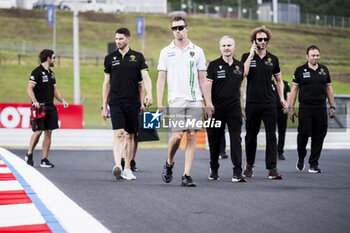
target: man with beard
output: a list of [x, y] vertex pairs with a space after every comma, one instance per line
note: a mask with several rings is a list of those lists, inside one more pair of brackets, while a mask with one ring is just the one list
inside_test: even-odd
[[27, 88], [27, 92], [32, 102], [31, 115], [31, 121], [32, 129], [34, 132], [31, 137], [27, 154], [25, 157], [26, 163], [32, 166], [34, 165], [33, 157], [33, 153], [43, 131], [44, 131], [44, 139], [42, 145], [42, 159], [40, 165], [42, 167], [54, 167], [54, 165], [47, 159], [51, 144], [52, 129], [53, 130], [58, 128], [58, 115], [56, 107], [54, 105], [54, 97], [63, 104], [65, 109], [68, 109], [68, 104], [62, 97], [56, 86], [56, 80], [53, 72], [49, 67], [54, 67], [55, 57], [54, 51], [45, 49], [38, 55], [42, 64], [32, 71]]
[[[161, 50], [158, 63], [157, 98], [158, 109], [164, 112], [162, 103], [165, 81], [167, 79], [168, 89], [168, 103], [170, 120], [177, 122], [187, 122], [192, 120], [201, 121], [203, 113], [202, 106], [203, 94], [206, 102], [207, 115], [210, 119], [213, 108], [211, 101], [209, 86], [206, 80], [206, 63], [204, 53], [202, 49], [190, 41], [187, 37], [189, 27], [185, 18], [180, 16], [175, 16], [171, 22], [171, 28], [174, 38], [171, 44]], [[191, 177], [190, 172], [196, 149], [196, 138], [197, 130], [202, 129], [196, 125], [193, 127], [188, 125], [183, 127], [171, 127], [172, 133], [169, 140], [168, 157], [163, 169], [162, 178], [165, 183], [171, 182], [173, 175], [172, 171], [174, 164], [174, 158], [184, 133], [187, 132], [187, 139], [185, 151], [185, 165], [182, 177], [182, 186], [188, 187], [192, 187], [196, 186]]]
[[[104, 120], [108, 118], [110, 113], [114, 134], [113, 149], [115, 164], [112, 171], [117, 180], [125, 179], [130, 180], [136, 179], [130, 168], [130, 163], [132, 158], [135, 145], [135, 137], [138, 127], [138, 118], [139, 112], [145, 110], [144, 97], [144, 88], [143, 79], [149, 78], [148, 71], [148, 66], [142, 53], [136, 52], [129, 47], [129, 43], [131, 39], [130, 32], [127, 28], [120, 28], [116, 30], [115, 39], [118, 50], [111, 53], [105, 57], [104, 66], [105, 76], [103, 86], [103, 97], [102, 110], [101, 114]], [[125, 167], [122, 171], [121, 160], [125, 148]], [[107, 105], [109, 105], [109, 110]]]
[[246, 117], [242, 114], [243, 104], [243, 90], [242, 83], [244, 79], [244, 67], [242, 63], [236, 60], [233, 56], [235, 48], [235, 40], [230, 36], [225, 36], [221, 38], [219, 45], [222, 56], [219, 58], [209, 63], [207, 74], [207, 79], [210, 83], [212, 100], [215, 110], [213, 117], [216, 120], [221, 121], [221, 127], [217, 128], [207, 128], [210, 151], [210, 167], [209, 180], [219, 180], [218, 170], [220, 166], [218, 161], [220, 149], [220, 135], [224, 134], [226, 122], [228, 127], [228, 131], [230, 136], [231, 160], [233, 165], [233, 171], [232, 182], [246, 182], [242, 175], [242, 158], [241, 135], [242, 117]]
[[283, 179], [277, 170], [277, 161], [276, 130], [276, 107], [274, 93], [272, 87], [272, 75], [275, 78], [278, 92], [280, 97], [280, 101], [284, 109], [287, 105], [282, 92], [284, 88], [278, 58], [267, 51], [267, 46], [271, 38], [271, 31], [264, 26], [253, 29], [251, 35], [252, 46], [249, 53], [243, 54], [241, 60], [245, 68], [245, 76], [247, 79], [246, 118], [247, 116], [246, 127], [246, 137], [245, 135], [247, 164], [244, 173], [245, 177], [253, 177], [253, 169], [255, 161], [257, 142], [257, 135], [260, 129], [261, 121], [263, 121], [265, 127], [266, 139], [265, 165], [268, 172], [268, 179]]
[[294, 118], [296, 114], [294, 106], [298, 90], [299, 90], [299, 119], [297, 141], [298, 160], [296, 166], [297, 170], [302, 171], [304, 168], [304, 159], [307, 153], [306, 147], [309, 137], [311, 137], [311, 153], [308, 161], [310, 166], [308, 172], [311, 173], [321, 173], [322, 171], [318, 166], [318, 161], [320, 157], [324, 139], [327, 133], [327, 129], [328, 125], [327, 120], [327, 112], [326, 99], [328, 98], [329, 105], [330, 105], [328, 113], [330, 118], [335, 118], [335, 113], [334, 98], [329, 71], [326, 66], [318, 63], [320, 56], [320, 49], [316, 46], [312, 45], [307, 48], [306, 53], [307, 63], [297, 68], [293, 77], [293, 86], [289, 102], [290, 108], [290, 118], [294, 123]]

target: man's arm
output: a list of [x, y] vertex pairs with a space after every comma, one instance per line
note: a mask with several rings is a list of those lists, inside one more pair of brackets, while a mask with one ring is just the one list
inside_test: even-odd
[[143, 81], [141, 82], [139, 82], [139, 92], [140, 102], [141, 104], [140, 111], [142, 111], [142, 112], [146, 110], [144, 102], [145, 90], [144, 84]]
[[334, 99], [334, 95], [333, 90], [331, 85], [327, 85], [327, 94], [329, 105], [330, 105], [329, 114], [330, 117], [333, 118], [335, 117], [335, 112]]
[[152, 91], [152, 83], [149, 74], [147, 70], [142, 70], [141, 73], [142, 78], [144, 82], [144, 89], [146, 90], [147, 94], [145, 98], [144, 102], [148, 108], [150, 106], [153, 104]]
[[243, 119], [246, 120], [246, 116], [244, 111], [244, 107], [243, 92], [243, 82], [241, 82], [240, 89], [240, 99], [241, 111]]
[[205, 109], [206, 117], [207, 119], [212, 117], [212, 115], [214, 112], [214, 107], [212, 103], [211, 92], [212, 83], [207, 81], [206, 75], [206, 71], [198, 71], [198, 75], [200, 87], [205, 100]]
[[103, 119], [106, 120], [107, 120], [109, 112], [110, 112], [108, 108], [107, 107], [107, 103], [110, 92], [110, 74], [106, 74], [105, 72], [105, 76], [103, 84], [102, 96], [103, 100], [102, 105], [102, 110], [101, 114]]
[[296, 114], [294, 106], [295, 104], [297, 94], [298, 90], [298, 86], [294, 84], [291, 91], [290, 96], [290, 98], [288, 98], [289, 113], [289, 117], [294, 124], [294, 116], [297, 117]]
[[283, 107], [284, 110], [288, 105], [285, 99], [284, 98], [284, 84], [282, 78], [281, 72], [279, 73], [275, 75], [274, 74], [275, 81], [276, 79], [276, 84], [278, 92], [280, 99], [280, 101]]
[[247, 77], [249, 73], [250, 65], [252, 59], [254, 58], [255, 52], [257, 50], [257, 46], [254, 41], [250, 50], [250, 52], [245, 62], [244, 63], [244, 77]]
[[36, 99], [34, 92], [34, 90], [33, 90], [36, 84], [31, 82], [29, 82], [27, 88], [27, 92], [31, 100], [33, 105], [37, 108], [41, 107], [40, 106], [39, 102]]
[[63, 104], [65, 110], [66, 109], [67, 109], [69, 105], [63, 98], [57, 88], [55, 84], [54, 89], [54, 95], [57, 100]]
[[157, 102], [158, 108], [162, 108], [163, 106], [162, 102], [164, 90], [166, 78], [166, 71], [158, 71], [157, 87]]

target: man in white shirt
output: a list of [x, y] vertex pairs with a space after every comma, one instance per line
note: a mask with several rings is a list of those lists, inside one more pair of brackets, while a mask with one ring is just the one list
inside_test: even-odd
[[[168, 97], [169, 117], [171, 121], [173, 116], [177, 116], [176, 121], [185, 121], [191, 119], [202, 120], [203, 95], [206, 102], [206, 117], [210, 118], [214, 108], [211, 101], [211, 95], [209, 87], [206, 81], [206, 63], [204, 53], [202, 49], [194, 44], [186, 37], [189, 29], [186, 19], [180, 16], [175, 16], [171, 22], [171, 28], [175, 39], [166, 47], [161, 50], [158, 64], [157, 99], [158, 107], [162, 112], [164, 109], [162, 103], [165, 81], [167, 79], [168, 89]], [[190, 175], [190, 171], [196, 149], [196, 131], [201, 129], [194, 127], [188, 127], [173, 127], [171, 136], [169, 140], [168, 158], [164, 166], [162, 176], [164, 182], [169, 183], [172, 179], [172, 170], [174, 163], [174, 157], [185, 131], [187, 132], [187, 140], [185, 152], [185, 163], [184, 172], [182, 178], [182, 186], [192, 187], [196, 186]]]

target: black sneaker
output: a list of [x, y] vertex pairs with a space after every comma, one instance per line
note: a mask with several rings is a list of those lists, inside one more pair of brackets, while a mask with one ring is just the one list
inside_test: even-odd
[[228, 154], [227, 156], [226, 152], [224, 152], [219, 155], [219, 159], [224, 159], [228, 158]]
[[299, 158], [297, 161], [297, 162], [296, 166], [297, 170], [301, 171], [305, 168], [304, 161]]
[[138, 170], [137, 166], [136, 168], [136, 164], [135, 160], [131, 160], [130, 164], [130, 168], [133, 172], [137, 172]]
[[51, 168], [55, 166], [46, 158], [44, 159], [42, 159], [41, 162], [40, 167], [42, 167]]
[[278, 153], [278, 159], [281, 160], [285, 160], [286, 159], [283, 153]]
[[125, 159], [123, 158], [121, 158], [121, 164], [122, 170], [124, 170], [125, 164]]
[[34, 154], [27, 154], [24, 158], [24, 159], [27, 163], [28, 165], [33, 166], [34, 166], [33, 155]]
[[172, 180], [172, 173], [173, 175], [172, 169], [174, 165], [175, 164], [171, 165], [170, 165], [166, 162], [167, 163], [163, 166], [162, 177], [163, 181], [166, 183], [170, 183]]
[[246, 164], [245, 169], [243, 174], [245, 176], [243, 177], [250, 178], [254, 176], [253, 174], [253, 171], [254, 165], [252, 165]]
[[278, 180], [282, 179], [282, 177], [278, 172], [276, 168], [272, 168], [274, 169], [270, 169], [268, 175], [268, 179], [277, 179], [275, 180], [279, 179]]
[[234, 174], [232, 180], [232, 182], [246, 182], [246, 181], [242, 175], [240, 174]]
[[218, 171], [218, 169], [214, 169], [210, 168], [210, 172], [208, 178], [210, 180], [219, 180]]
[[310, 167], [308, 171], [310, 173], [322, 173], [322, 170], [316, 166], [317, 167]]
[[192, 176], [187, 175], [183, 175], [185, 176], [182, 176], [182, 182], [181, 186], [190, 187], [196, 187], [196, 185], [193, 181], [191, 177]]

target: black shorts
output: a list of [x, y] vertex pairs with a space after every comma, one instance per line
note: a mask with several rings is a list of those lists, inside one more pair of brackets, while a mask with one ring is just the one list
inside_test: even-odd
[[138, 130], [138, 117], [140, 109], [141, 104], [139, 103], [129, 103], [119, 102], [109, 103], [110, 108], [111, 118], [113, 129], [113, 130], [120, 129], [124, 129], [126, 132], [131, 133], [136, 133]]
[[35, 119], [31, 119], [32, 130], [34, 131], [41, 130], [53, 130], [58, 128], [58, 115], [56, 107], [52, 104], [45, 104], [45, 116], [41, 118]]

